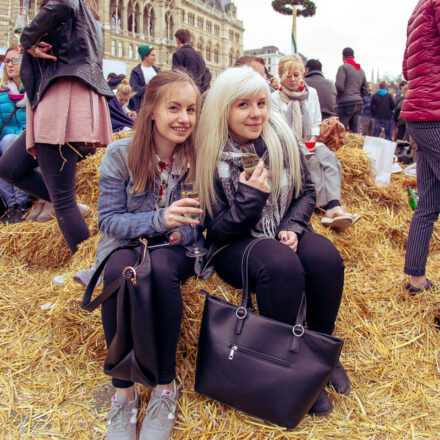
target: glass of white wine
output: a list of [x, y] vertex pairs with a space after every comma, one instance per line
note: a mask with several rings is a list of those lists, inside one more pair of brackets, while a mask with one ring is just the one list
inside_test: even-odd
[[245, 172], [247, 179], [249, 179], [253, 173], [260, 159], [256, 152], [253, 144], [249, 144], [241, 146], [243, 168]]
[[[192, 246], [187, 246], [186, 256], [195, 258], [196, 257], [203, 256], [207, 254], [207, 249], [198, 246], [197, 241], [197, 225], [191, 224], [193, 230], [194, 238], [194, 242]], [[195, 183], [193, 182], [186, 182], [182, 184], [181, 198], [186, 198], [197, 199], [198, 195]], [[187, 213], [189, 214], [184, 214], [185, 217], [190, 218], [197, 220], [199, 219], [199, 214]]]
[[18, 14], [15, 21], [14, 30], [14, 34], [17, 39], [20, 40], [21, 35], [24, 29], [29, 23], [29, 17], [27, 13], [25, 8], [23, 8], [20, 14]]

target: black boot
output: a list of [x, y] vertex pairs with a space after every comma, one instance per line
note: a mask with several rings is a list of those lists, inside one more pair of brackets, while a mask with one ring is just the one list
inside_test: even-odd
[[6, 214], [1, 217], [0, 220], [3, 224], [11, 224], [18, 223], [24, 220], [23, 218], [30, 208], [31, 208], [32, 204], [30, 201], [25, 203], [12, 205], [8, 210]]
[[345, 395], [349, 393], [351, 389], [351, 383], [340, 361], [339, 360], [332, 375], [329, 382], [330, 385], [333, 386], [336, 391], [341, 394], [345, 394]]
[[327, 392], [324, 389], [310, 409], [308, 413], [312, 415], [324, 416], [330, 413], [333, 409], [333, 405], [328, 396]]

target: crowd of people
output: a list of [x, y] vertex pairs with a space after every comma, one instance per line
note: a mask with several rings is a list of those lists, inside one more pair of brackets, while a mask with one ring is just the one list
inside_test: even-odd
[[[72, 254], [90, 234], [83, 215], [89, 208], [76, 203], [75, 176], [78, 161], [99, 147], [108, 147], [100, 166], [98, 223], [101, 235], [95, 256], [99, 264], [110, 252], [140, 236], [163, 236], [171, 246], [151, 251], [152, 287], [155, 297], [154, 310], [157, 320], [159, 383], [152, 391], [140, 430], [140, 440], [164, 440], [170, 438], [180, 391], [177, 386], [175, 358], [183, 310], [181, 283], [195, 273], [195, 260], [184, 248], [198, 242], [220, 277], [235, 288], [242, 288], [241, 261], [248, 244], [261, 236], [270, 239], [258, 242], [249, 255], [249, 279], [258, 304], [259, 314], [294, 326], [303, 291], [307, 299], [307, 328], [332, 335], [344, 288], [344, 263], [334, 243], [313, 231], [310, 220], [317, 207], [323, 211], [322, 224], [342, 232], [359, 221], [360, 215], [348, 212], [341, 199], [342, 167], [334, 152], [320, 138], [322, 120], [338, 117], [344, 128], [356, 133], [378, 136], [383, 128], [387, 139], [393, 138], [393, 120], [396, 126], [395, 138], [404, 139], [410, 134], [416, 140], [419, 201], [411, 226], [404, 272], [411, 276], [407, 289], [413, 295], [434, 285], [424, 276], [433, 222], [438, 218], [438, 171], [436, 150], [439, 119], [438, 101], [433, 94], [427, 106], [419, 103], [435, 82], [435, 69], [429, 69], [421, 75], [415, 63], [434, 62], [430, 48], [438, 47], [439, 39], [430, 9], [424, 7], [429, 0], [421, 0], [409, 24], [409, 37], [404, 62], [404, 78], [398, 96], [393, 98], [382, 81], [375, 95], [350, 47], [344, 48], [335, 83], [323, 77], [321, 63], [316, 58], [305, 62], [297, 55], [284, 56], [279, 63], [279, 78], [268, 77], [262, 58], [245, 55], [211, 82], [211, 75], [201, 55], [191, 46], [189, 30], [178, 29], [172, 70], [159, 71], [153, 45], [139, 45], [140, 63], [129, 76], [110, 74], [106, 82], [102, 71], [103, 39], [96, 12], [87, 0], [65, 1], [43, 0], [39, 14], [23, 31], [20, 42], [6, 51], [0, 101], [0, 193], [7, 211], [2, 218], [6, 224], [21, 221], [33, 203], [41, 206], [30, 213], [37, 222], [54, 216]], [[113, 377], [115, 391], [108, 419], [107, 439], [135, 440], [139, 399], [135, 383]], [[104, 289], [119, 278], [122, 268], [133, 265], [134, 254], [126, 248], [107, 264], [103, 277]], [[116, 334], [117, 295], [112, 296], [102, 304], [102, 322], [108, 347]], [[352, 384], [339, 361], [329, 382], [338, 392], [348, 394]], [[324, 389], [310, 410], [310, 414], [326, 415], [334, 408]], [[112, 132], [134, 128], [134, 135], [112, 143]], [[199, 198], [182, 197], [183, 184], [193, 183]], [[421, 77], [425, 79], [423, 93], [413, 86]], [[413, 19], [419, 13], [427, 26]], [[254, 160], [250, 165], [243, 158], [250, 154]]]

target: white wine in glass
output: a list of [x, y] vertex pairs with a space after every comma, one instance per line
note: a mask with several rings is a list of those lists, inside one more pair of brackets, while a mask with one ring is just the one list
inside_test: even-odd
[[14, 33], [15, 37], [19, 40], [24, 29], [29, 23], [29, 17], [26, 12], [26, 9], [23, 8], [21, 13], [17, 15], [17, 17], [15, 21], [14, 29]]

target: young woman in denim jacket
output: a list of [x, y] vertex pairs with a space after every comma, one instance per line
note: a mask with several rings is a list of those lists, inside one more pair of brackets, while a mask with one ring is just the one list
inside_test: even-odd
[[[315, 190], [306, 163], [289, 126], [279, 114], [273, 111], [269, 88], [264, 78], [249, 67], [245, 66], [226, 70], [218, 76], [205, 96], [196, 138], [197, 162], [197, 177], [201, 206], [204, 212], [204, 224], [207, 229], [207, 242], [215, 269], [219, 276], [236, 288], [242, 288], [241, 261], [246, 247], [259, 236], [268, 238], [257, 243], [249, 254], [249, 275], [251, 288], [255, 292], [259, 311], [263, 316], [293, 325], [304, 291], [307, 299], [307, 322], [310, 329], [328, 334], [333, 332], [343, 291], [344, 267], [340, 254], [330, 241], [312, 230], [309, 222], [315, 206]], [[350, 382], [342, 366], [339, 362], [330, 382], [338, 392], [349, 393]], [[324, 390], [311, 409], [310, 414], [325, 415], [334, 408]], [[251, 175], [245, 173], [243, 163], [243, 149], [253, 147], [259, 161]]]
[[[199, 91], [190, 77], [183, 72], [167, 71], [159, 74], [150, 81], [135, 126], [136, 131], [133, 138], [121, 140], [109, 145], [100, 166], [100, 193], [98, 205], [98, 222], [101, 235], [97, 251], [97, 262], [114, 249], [141, 235], [167, 235], [172, 246], [151, 251], [152, 277], [152, 288], [155, 295], [155, 311], [157, 315], [159, 347], [159, 385], [153, 389], [140, 434], [140, 440], [169, 439], [174, 423], [174, 415], [179, 394], [175, 381], [175, 358], [183, 307], [180, 288], [180, 283], [188, 278], [194, 271], [194, 259], [186, 256], [184, 247], [192, 243], [191, 225], [199, 222], [182, 215], [187, 214], [202, 214], [197, 200], [188, 198], [180, 199], [181, 182], [192, 180], [195, 163], [193, 132], [195, 126], [200, 97]], [[133, 383], [113, 378], [112, 382], [116, 389], [109, 417], [107, 439], [135, 439], [138, 396]], [[104, 288], [118, 278], [123, 268], [134, 264], [135, 255], [129, 250], [118, 251], [118, 258], [109, 260], [104, 275]], [[107, 346], [111, 343], [116, 331], [116, 319], [117, 299], [114, 295], [102, 304], [102, 317]]]

